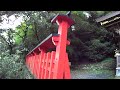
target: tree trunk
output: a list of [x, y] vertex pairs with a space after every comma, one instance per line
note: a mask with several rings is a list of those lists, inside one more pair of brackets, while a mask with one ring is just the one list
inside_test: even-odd
[[10, 44], [9, 46], [9, 53], [10, 55], [13, 54], [13, 48]]

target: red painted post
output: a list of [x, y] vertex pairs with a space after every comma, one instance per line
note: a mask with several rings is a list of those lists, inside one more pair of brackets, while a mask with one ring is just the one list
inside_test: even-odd
[[64, 68], [65, 68], [65, 64], [64, 64], [66, 60], [66, 51], [67, 37], [67, 32], [69, 27], [73, 24], [74, 24], [74, 21], [67, 16], [65, 15], [59, 15], [51, 22], [55, 23], [56, 21], [59, 26], [58, 32], [59, 36], [59, 40], [57, 45], [56, 48], [55, 64], [54, 73], [55, 71], [53, 78], [56, 79], [63, 79], [64, 75], [63, 77], [63, 73], [65, 73]]

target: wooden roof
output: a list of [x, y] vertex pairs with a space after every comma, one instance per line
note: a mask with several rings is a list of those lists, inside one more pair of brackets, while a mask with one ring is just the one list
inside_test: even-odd
[[52, 37], [55, 36], [59, 36], [59, 34], [51, 34], [39, 44], [32, 50], [26, 55], [28, 55], [34, 52], [38, 52], [40, 47], [40, 49], [43, 48], [47, 49], [50, 48], [54, 48], [55, 46], [52, 42]]
[[113, 12], [106, 14], [106, 15], [96, 19], [96, 22], [100, 22], [110, 18], [120, 14], [120, 11], [113, 11]]

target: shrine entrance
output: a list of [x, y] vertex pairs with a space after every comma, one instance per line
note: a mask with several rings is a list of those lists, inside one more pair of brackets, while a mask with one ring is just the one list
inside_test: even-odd
[[[54, 34], [51, 34], [38, 45], [31, 51], [27, 54], [26, 59], [26, 64], [28, 68], [33, 75], [36, 79], [71, 79], [70, 69], [68, 55], [66, 51], [67, 44], [68, 45], [70, 45], [70, 41], [67, 38], [67, 34], [68, 30], [74, 23], [74, 21], [69, 17], [70, 13], [69, 12], [65, 15], [63, 15], [57, 14], [51, 21], [51, 23], [57, 23], [58, 27], [58, 33]], [[109, 31], [114, 32], [113, 38], [114, 37], [119, 38], [120, 36], [120, 11], [116, 11], [108, 14], [102, 17], [96, 19], [97, 24], [102, 26], [106, 28]], [[120, 56], [117, 56], [116, 74], [117, 75], [119, 75], [120, 71], [120, 64], [117, 63], [120, 63]], [[118, 48], [117, 52], [120, 48], [120, 43], [117, 41], [120, 39], [115, 39], [117, 45], [118, 43]], [[50, 51], [48, 50], [52, 49], [55, 48], [55, 51]]]
[[120, 11], [114, 11], [106, 15], [96, 19], [97, 24], [100, 25], [104, 27], [109, 31], [115, 33], [113, 35], [114, 41], [117, 47], [119, 47], [115, 50], [116, 64], [116, 76], [120, 76]]

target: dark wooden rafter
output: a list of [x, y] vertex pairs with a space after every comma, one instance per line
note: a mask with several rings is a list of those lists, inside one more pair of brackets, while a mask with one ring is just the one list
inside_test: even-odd
[[100, 17], [96, 19], [96, 22], [100, 22], [110, 18], [120, 14], [120, 11], [114, 11], [110, 13], [109, 13], [104, 16]]
[[110, 13], [109, 13], [106, 15], [96, 19], [96, 22], [100, 24], [100, 25], [105, 27], [105, 28], [115, 25], [116, 26], [119, 22], [120, 24], [120, 11], [114, 11]]

